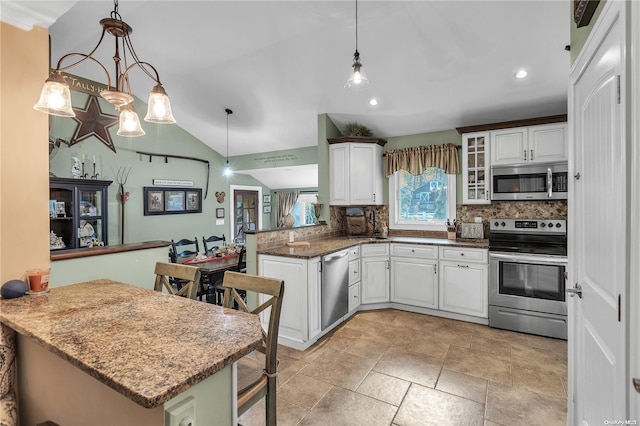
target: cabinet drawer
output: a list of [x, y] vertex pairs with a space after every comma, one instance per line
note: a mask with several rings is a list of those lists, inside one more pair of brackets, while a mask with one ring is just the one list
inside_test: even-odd
[[449, 260], [470, 262], [487, 263], [488, 261], [488, 250], [486, 249], [465, 248], [455, 247], [444, 247], [440, 246], [440, 260]]
[[392, 244], [391, 251], [391, 255], [394, 256], [411, 257], [423, 259], [438, 259], [438, 246], [425, 245], [405, 244]]
[[374, 256], [389, 255], [389, 244], [385, 243], [381, 244], [376, 243], [374, 244], [363, 244], [361, 247], [361, 256], [363, 257], [370, 256]]
[[351, 285], [359, 281], [360, 281], [360, 263], [359, 259], [357, 259], [353, 261], [350, 261], [349, 266], [349, 285]]
[[349, 248], [349, 259], [350, 261], [359, 259], [360, 257], [360, 245], [359, 245]]
[[360, 284], [356, 284], [349, 287], [348, 292], [349, 301], [348, 302], [348, 311], [350, 312], [357, 308], [360, 304]]

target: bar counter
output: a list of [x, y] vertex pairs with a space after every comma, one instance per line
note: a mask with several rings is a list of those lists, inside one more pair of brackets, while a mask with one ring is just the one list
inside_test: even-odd
[[261, 328], [258, 316], [201, 302], [161, 293], [105, 279], [100, 279], [51, 289], [45, 294], [0, 301], [0, 321], [4, 324], [145, 408], [158, 407], [259, 347], [261, 339]]

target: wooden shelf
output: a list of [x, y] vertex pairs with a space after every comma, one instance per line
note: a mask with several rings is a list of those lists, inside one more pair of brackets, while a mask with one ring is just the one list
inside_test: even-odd
[[346, 143], [352, 142], [357, 143], [370, 143], [377, 144], [383, 146], [388, 142], [384, 139], [372, 137], [352, 136], [341, 136], [343, 137], [329, 138], [327, 140], [329, 144]]

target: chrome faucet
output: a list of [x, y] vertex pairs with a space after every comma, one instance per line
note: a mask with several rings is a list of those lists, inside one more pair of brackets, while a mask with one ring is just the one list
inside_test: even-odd
[[375, 236], [378, 232], [376, 229], [376, 219], [375, 210], [373, 209], [371, 209], [369, 216], [369, 222], [371, 223], [372, 227], [372, 236]]

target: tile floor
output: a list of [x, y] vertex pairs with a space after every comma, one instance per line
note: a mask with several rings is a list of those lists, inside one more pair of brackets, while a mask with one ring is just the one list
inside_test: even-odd
[[[359, 312], [303, 353], [280, 345], [278, 355], [280, 363], [277, 411], [278, 425], [504, 425], [566, 425], [567, 359], [566, 341], [494, 329], [482, 325], [390, 309]], [[243, 426], [264, 425], [264, 403], [260, 402], [239, 419]]]

